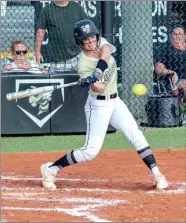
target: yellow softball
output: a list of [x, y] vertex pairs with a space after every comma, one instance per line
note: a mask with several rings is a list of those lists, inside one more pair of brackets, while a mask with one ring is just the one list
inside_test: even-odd
[[145, 95], [147, 92], [147, 87], [143, 84], [135, 84], [132, 89], [132, 92], [137, 95], [140, 96]]

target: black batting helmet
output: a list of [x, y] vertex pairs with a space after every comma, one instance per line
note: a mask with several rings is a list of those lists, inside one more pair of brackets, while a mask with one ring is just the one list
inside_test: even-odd
[[96, 35], [98, 42], [99, 40], [99, 36], [100, 34], [94, 23], [92, 21], [85, 19], [83, 20], [82, 20], [76, 23], [74, 27], [74, 37], [77, 45], [81, 46], [82, 44], [82, 40], [90, 36], [95, 35]]

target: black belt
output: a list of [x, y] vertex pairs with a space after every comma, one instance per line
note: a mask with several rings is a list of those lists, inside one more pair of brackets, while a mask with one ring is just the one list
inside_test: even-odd
[[106, 96], [100, 95], [99, 95], [95, 98], [98, 100], [106, 100], [113, 99], [117, 97], [117, 93], [115, 93], [111, 95], [104, 95]]

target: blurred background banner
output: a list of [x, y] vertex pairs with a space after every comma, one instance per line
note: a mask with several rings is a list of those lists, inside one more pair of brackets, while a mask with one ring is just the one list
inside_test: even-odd
[[[1, 90], [2, 106], [1, 112], [2, 112], [1, 118], [2, 122], [1, 134], [5, 135], [44, 134], [76, 133], [86, 133], [86, 122], [84, 112], [84, 104], [85, 104], [88, 92], [88, 87], [81, 88], [80, 86], [74, 86], [65, 88], [55, 91], [36, 96], [31, 96], [23, 99], [15, 100], [10, 102], [6, 100], [6, 94], [12, 92], [44, 86], [64, 84], [77, 81], [78, 79], [78, 75], [72, 72], [54, 73], [46, 75], [22, 72], [13, 72], [10, 74], [1, 74], [1, 81], [2, 86]], [[113, 132], [116, 130], [110, 126], [107, 132]]]

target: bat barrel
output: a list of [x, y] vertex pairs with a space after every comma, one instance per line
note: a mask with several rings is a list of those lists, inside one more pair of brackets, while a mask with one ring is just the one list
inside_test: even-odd
[[30, 95], [30, 89], [28, 89], [26, 90], [17, 92], [9, 93], [6, 95], [7, 100], [9, 101], [17, 99], [26, 97]]
[[73, 82], [71, 83], [62, 85], [58, 85], [46, 86], [33, 89], [28, 89], [21, 91], [10, 93], [7, 94], [6, 97], [8, 101], [15, 100], [15, 99], [19, 99], [27, 97], [34, 95], [37, 95], [45, 93], [59, 89], [64, 87], [73, 86], [78, 84], [78, 82]]

